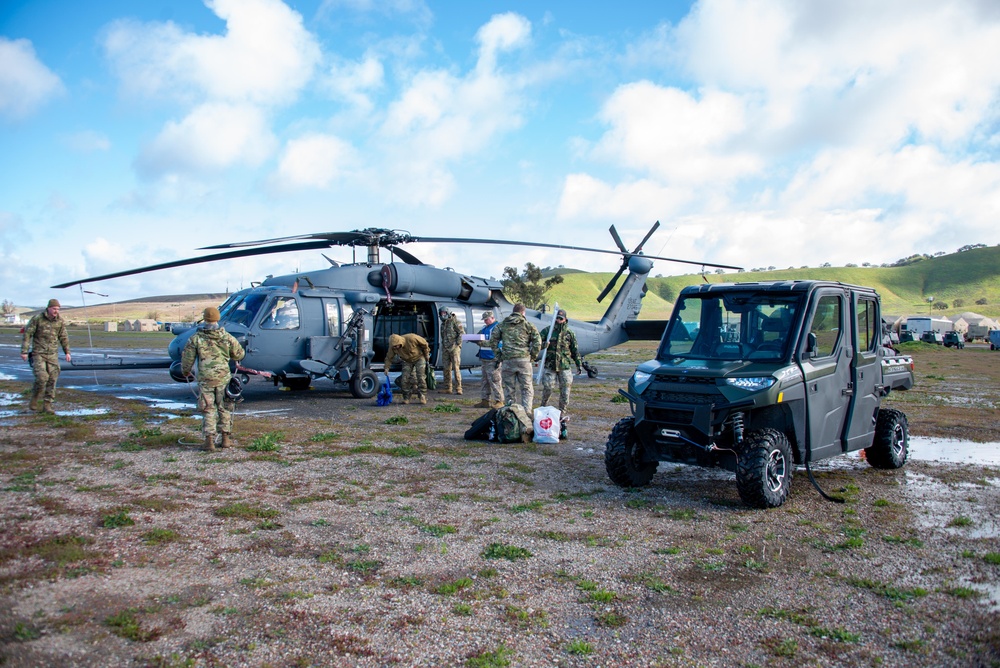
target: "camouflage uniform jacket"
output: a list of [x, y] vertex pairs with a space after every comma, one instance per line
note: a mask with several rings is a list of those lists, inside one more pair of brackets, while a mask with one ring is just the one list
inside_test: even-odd
[[462, 336], [465, 332], [464, 328], [455, 314], [452, 314], [441, 322], [441, 345], [444, 350], [449, 350], [462, 345]]
[[519, 313], [514, 313], [507, 317], [492, 331], [490, 339], [490, 346], [497, 360], [536, 359], [541, 349], [541, 339], [537, 329]]
[[[577, 341], [575, 334], [571, 328], [565, 325], [555, 324], [546, 354], [545, 363], [545, 368], [557, 371], [570, 370], [574, 364], [579, 371], [582, 367], [582, 359], [579, 353]], [[545, 327], [540, 334], [541, 340], [545, 341], [549, 328]]]
[[65, 354], [70, 354], [68, 335], [64, 320], [59, 316], [51, 318], [44, 312], [32, 317], [25, 328], [21, 349], [21, 354], [27, 354], [30, 350], [35, 355], [57, 357], [60, 344]]
[[390, 349], [386, 356], [385, 364], [387, 368], [394, 362], [394, 358], [398, 357], [402, 361], [412, 364], [418, 361], [422, 358], [429, 358], [430, 354], [430, 349], [426, 340], [418, 334], [412, 333], [404, 335], [392, 334], [389, 338]]
[[244, 358], [245, 352], [236, 339], [221, 327], [206, 328], [202, 326], [189, 340], [185, 346], [182, 355], [182, 371], [184, 375], [190, 374], [197, 357], [198, 365], [198, 381], [201, 386], [212, 388], [226, 386], [231, 380], [229, 361], [234, 360], [238, 361]]

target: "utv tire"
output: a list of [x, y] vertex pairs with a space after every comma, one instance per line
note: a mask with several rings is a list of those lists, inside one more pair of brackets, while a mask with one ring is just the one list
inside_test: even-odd
[[623, 418], [613, 428], [606, 443], [605, 462], [608, 475], [615, 484], [624, 487], [641, 487], [648, 484], [657, 470], [658, 462], [642, 462], [641, 457], [643, 448], [634, 431], [634, 418]]
[[905, 415], [900, 411], [892, 409], [879, 409], [877, 415], [874, 439], [872, 445], [864, 450], [865, 456], [871, 466], [877, 469], [899, 469], [906, 463], [908, 456], [908, 423]]
[[749, 506], [763, 509], [780, 507], [789, 495], [794, 466], [794, 462], [790, 445], [786, 436], [780, 431], [770, 428], [766, 428], [749, 432], [738, 458], [736, 473], [737, 488], [742, 501]]
[[356, 398], [366, 399], [375, 396], [378, 390], [379, 383], [377, 375], [369, 369], [365, 369], [360, 374], [356, 374], [350, 383], [350, 388], [352, 395]]

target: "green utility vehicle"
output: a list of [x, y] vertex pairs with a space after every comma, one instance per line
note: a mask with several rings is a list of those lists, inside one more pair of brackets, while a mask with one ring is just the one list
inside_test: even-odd
[[604, 457], [609, 478], [622, 487], [639, 487], [650, 483], [660, 461], [722, 467], [735, 472], [737, 488], [745, 504], [761, 508], [779, 507], [787, 498], [795, 467], [864, 448], [867, 461], [876, 468], [900, 468], [908, 457], [908, 426], [903, 412], [879, 407], [882, 399], [893, 390], [913, 387], [913, 361], [885, 345], [878, 294], [870, 288], [825, 281], [772, 282], [698, 285], [685, 288], [679, 296], [655, 358], [639, 365], [622, 394], [629, 400], [633, 416], [620, 420], [609, 436]]

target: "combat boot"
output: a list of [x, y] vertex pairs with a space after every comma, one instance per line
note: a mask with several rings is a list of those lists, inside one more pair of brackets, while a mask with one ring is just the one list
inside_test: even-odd
[[498, 409], [503, 407], [506, 403], [499, 401], [497, 401], [490, 404], [490, 408], [494, 409]]
[[463, 394], [463, 390], [461, 386], [459, 385], [455, 391], [454, 393], [457, 395], [461, 395]]
[[40, 408], [39, 401], [39, 395], [34, 393], [29, 403], [29, 410], [38, 412]]
[[407, 396], [403, 396], [400, 403], [405, 405], [409, 403], [409, 399]]
[[232, 447], [231, 434], [226, 432], [222, 432], [221, 437], [220, 448], [224, 449]]
[[43, 401], [42, 413], [55, 414], [53, 407], [52, 402], [48, 401]]
[[483, 399], [473, 407], [480, 408], [490, 408], [491, 406], [490, 402], [486, 399]]
[[205, 435], [205, 442], [203, 448], [204, 451], [213, 452], [216, 450], [214, 440], [214, 435]]
[[427, 402], [426, 396], [424, 394], [420, 394], [419, 397], [419, 403], [422, 404], [426, 404]]
[[443, 386], [438, 389], [438, 393], [443, 394], [451, 394], [452, 392], [452, 388], [449, 384], [448, 386]]

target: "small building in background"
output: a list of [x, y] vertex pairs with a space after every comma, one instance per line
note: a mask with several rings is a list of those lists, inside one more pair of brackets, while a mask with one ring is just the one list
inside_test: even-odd
[[118, 323], [113, 321], [104, 321], [104, 327], [103, 331], [108, 332], [118, 332]]

